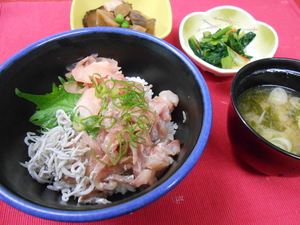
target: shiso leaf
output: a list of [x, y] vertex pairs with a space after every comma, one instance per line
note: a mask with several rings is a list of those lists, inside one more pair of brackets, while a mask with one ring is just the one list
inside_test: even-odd
[[63, 109], [67, 115], [71, 115], [71, 119], [74, 113], [73, 110], [76, 105], [76, 103], [81, 96], [81, 94], [76, 94], [67, 92], [64, 88], [63, 84], [64, 80], [60, 79], [62, 84], [57, 86], [56, 84], [52, 84], [52, 92], [44, 95], [37, 95], [25, 93], [21, 92], [18, 88], [14, 89], [17, 96], [23, 98], [32, 102], [36, 105], [36, 112], [30, 117], [29, 121], [34, 124], [43, 128], [50, 129], [58, 125], [56, 117], [56, 111], [59, 109]]

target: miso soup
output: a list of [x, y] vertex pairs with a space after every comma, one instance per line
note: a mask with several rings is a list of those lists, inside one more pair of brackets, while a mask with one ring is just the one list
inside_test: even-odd
[[297, 155], [300, 155], [300, 95], [298, 92], [278, 86], [263, 85], [252, 88], [243, 93], [238, 100], [238, 108], [241, 114], [246, 121], [257, 133], [270, 142], [282, 149]]

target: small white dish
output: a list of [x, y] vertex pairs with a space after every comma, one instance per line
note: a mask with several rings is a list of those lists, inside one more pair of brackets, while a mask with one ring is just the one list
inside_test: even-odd
[[265, 23], [256, 20], [247, 12], [235, 6], [221, 6], [209, 10], [205, 12], [195, 12], [187, 15], [181, 22], [179, 30], [179, 38], [181, 46], [184, 51], [197, 66], [217, 76], [234, 76], [240, 68], [230, 69], [224, 69], [211, 65], [195, 55], [188, 44], [188, 40], [193, 34], [199, 40], [201, 39], [204, 31], [210, 31], [214, 33], [219, 29], [231, 25], [235, 28], [240, 29], [246, 32], [253, 31], [256, 35], [255, 39], [246, 47], [245, 52], [248, 55], [253, 56], [250, 62], [260, 59], [273, 57], [278, 47], [279, 42], [277, 33], [272, 27]]

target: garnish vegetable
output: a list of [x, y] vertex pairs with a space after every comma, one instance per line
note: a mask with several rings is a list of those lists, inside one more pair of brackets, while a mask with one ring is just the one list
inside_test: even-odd
[[[79, 116], [74, 120], [73, 125], [77, 131], [86, 130], [94, 138], [96, 138], [101, 128], [104, 129], [112, 129], [115, 125], [121, 126], [121, 129], [112, 137], [110, 142], [106, 149], [107, 154], [112, 158], [114, 158], [112, 165], [117, 163], [123, 155], [126, 155], [129, 145], [137, 149], [137, 144], [144, 144], [146, 141], [145, 137], [150, 133], [150, 129], [154, 125], [155, 119], [155, 112], [149, 111], [149, 104], [145, 98], [145, 91], [143, 86], [132, 81], [125, 81], [110, 79], [103, 82], [99, 74], [94, 74], [92, 80], [95, 87], [95, 95], [102, 99], [101, 108], [99, 114], [83, 118]], [[121, 115], [115, 116], [106, 114], [110, 103], [115, 107], [122, 110]], [[109, 154], [111, 146], [117, 138], [119, 147], [119, 148], [117, 157]], [[110, 164], [102, 160], [95, 156], [97, 160], [105, 164], [111, 165]], [[96, 76], [99, 79], [95, 79]]]
[[62, 84], [57, 86], [56, 84], [52, 84], [52, 92], [48, 94], [42, 95], [27, 94], [22, 92], [17, 88], [15, 90], [16, 95], [20, 97], [28, 100], [36, 104], [37, 111], [31, 116], [29, 120], [34, 124], [43, 128], [50, 129], [57, 126], [57, 121], [55, 116], [57, 109], [62, 109], [69, 115], [74, 116], [73, 110], [76, 103], [81, 96], [80, 94], [67, 93], [64, 88], [63, 84], [65, 81], [63, 78], [59, 77]]

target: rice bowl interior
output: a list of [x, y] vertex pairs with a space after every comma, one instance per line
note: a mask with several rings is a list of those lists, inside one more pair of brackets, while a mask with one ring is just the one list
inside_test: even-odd
[[[0, 154], [0, 174], [1, 180], [0, 193], [1, 199], [14, 207], [32, 215], [52, 220], [77, 222], [101, 220], [118, 216], [134, 211], [148, 204], [161, 197], [181, 181], [195, 165], [204, 150], [210, 133], [212, 116], [211, 99], [203, 77], [191, 61], [174, 47], [155, 37], [138, 32], [119, 28], [86, 28], [58, 34], [42, 40], [22, 50], [4, 63], [0, 68], [0, 94], [3, 104], [0, 110], [1, 122], [0, 136], [2, 145]], [[76, 200], [71, 199], [66, 203], [62, 201], [60, 193], [47, 190], [43, 184], [38, 184], [19, 163], [28, 160], [26, 145], [23, 141], [27, 131], [35, 131], [37, 127], [29, 123], [28, 119], [35, 110], [35, 105], [15, 95], [14, 90], [17, 87], [27, 93], [40, 94], [50, 93], [52, 82], [57, 82], [57, 78], [66, 72], [66, 66], [83, 57], [94, 53], [117, 60], [126, 76], [139, 77], [154, 85], [153, 92], [156, 94], [163, 90], [172, 90], [179, 96], [180, 102], [178, 106], [172, 113], [173, 120], [179, 125], [175, 137], [180, 140], [182, 149], [175, 161], [161, 176], [158, 182], [144, 190], [123, 195], [116, 195], [110, 199], [112, 203], [108, 205], [86, 205], [78, 204]]]

